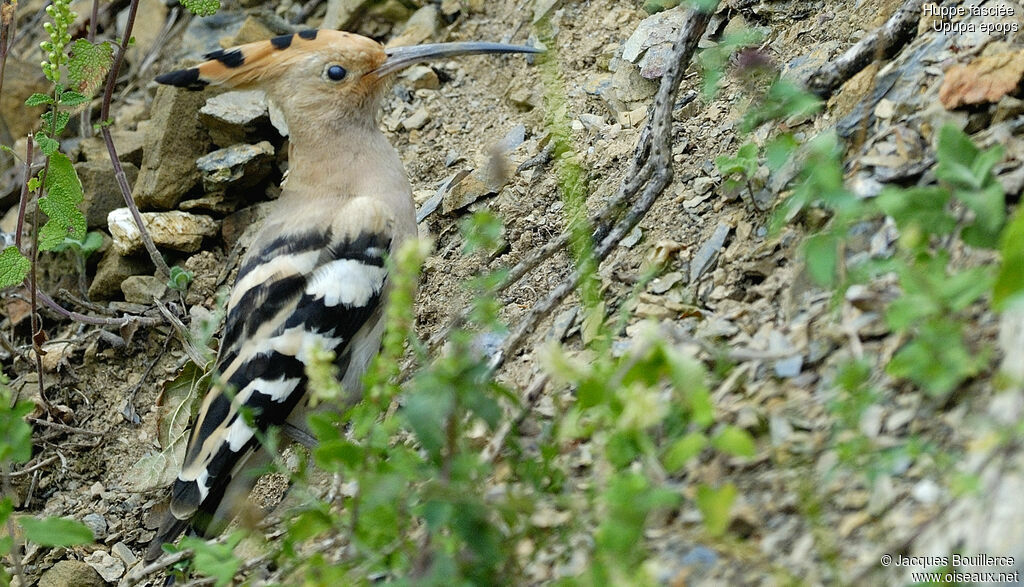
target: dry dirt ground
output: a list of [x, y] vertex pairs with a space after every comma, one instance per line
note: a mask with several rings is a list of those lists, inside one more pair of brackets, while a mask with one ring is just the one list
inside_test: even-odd
[[[742, 82], [728, 76], [716, 98], [694, 102], [674, 112], [674, 181], [630, 238], [600, 266], [603, 292], [610, 311], [624, 304], [650, 256], [668, 253], [668, 287], [648, 287], [621, 339], [628, 340], [640, 319], [666, 320], [721, 348], [752, 350], [714, 388], [719, 420], [744, 427], [759, 439], [759, 457], [745, 461], [717, 457], [695, 463], [684, 473], [687, 484], [733, 481], [740, 493], [728, 541], [707, 539], [692, 499], [674, 515], [655, 522], [647, 537], [655, 544], [667, 581], [847, 583], [866, 576], [878, 581], [904, 581], [903, 569], [877, 569], [879, 555], [965, 548], [990, 554], [1024, 554], [995, 522], [1020, 515], [953, 501], [941, 471], [948, 466], [923, 451], [876, 475], [835, 467], [827, 408], [835, 366], [853, 354], [890, 355], [901, 342], [870, 321], [857, 322], [809, 282], [802, 269], [799, 226], [768, 236], [769, 211], [721, 190], [715, 157], [733, 153], [744, 140], [735, 129], [749, 102]], [[526, 130], [507, 157], [508, 185], [456, 211], [435, 210], [420, 226], [436, 243], [422, 278], [416, 312], [418, 334], [425, 339], [445, 325], [467, 298], [462, 282], [485, 269], [511, 265], [565, 230], [564, 209], [550, 163], [513, 171], [543, 151], [545, 120], [540, 73], [520, 57], [474, 58], [435, 64], [440, 89], [407, 90], [388, 99], [381, 122], [403, 159], [420, 204], [433, 195], [443, 181], [460, 170], [486, 172], [501, 138]], [[61, 423], [74, 428], [39, 427], [35, 470], [16, 479], [15, 498], [25, 511], [85, 519], [98, 530], [98, 544], [87, 548], [30, 550], [25, 559], [33, 579], [61, 559], [89, 560], [116, 568], [126, 549], [138, 556], [151, 536], [164, 494], [160, 487], [139, 492], [136, 463], [159, 447], [155, 404], [165, 382], [175, 377], [187, 357], [165, 326], [117, 333], [127, 345], [92, 328], [46, 318], [50, 340], [70, 342], [52, 361], [44, 382], [50, 402], [65, 409]], [[534, 11], [550, 6], [557, 42], [556, 52], [573, 127], [572, 140], [589, 175], [588, 210], [597, 211], [619, 186], [642, 125], [619, 122], [603, 98], [588, 91], [608, 75], [609, 62], [646, 16], [639, 3], [607, 0], [552, 2], [477, 2], [440, 26], [428, 40], [528, 40]], [[758, 27], [767, 34], [763, 50], [777, 66], [822, 63], [883, 22], [900, 2], [794, 1], [725, 3], [721, 25]], [[867, 428], [877, 447], [901, 446], [911, 434], [955, 456], [980, 437], [989, 413], [1018, 408], [1016, 396], [997, 408], [988, 378], [971, 383], [945, 405], [936, 405], [916, 390], [892, 384]], [[177, 257], [197, 274], [185, 306], [213, 310], [238, 255], [219, 235], [205, 239], [202, 252]], [[184, 24], [179, 23], [148, 67], [119, 94], [128, 128], [147, 119], [156, 88], [148, 79], [175, 66]], [[502, 295], [502, 318], [512, 324], [565, 277], [571, 267], [566, 253], [556, 255]], [[457, 224], [469, 211], [487, 208], [503, 220], [508, 247], [493, 259], [464, 258]], [[579, 302], [572, 297], [537, 327], [533, 340], [506, 365], [500, 377], [518, 388], [540, 369], [535, 344]], [[822, 115], [793, 127], [808, 136], [836, 124], [867, 91], [845, 87]], [[48, 289], [77, 288], [69, 260], [55, 259], [46, 263]], [[35, 384], [29, 365], [5, 353], [4, 370], [26, 394]], [[355, 20], [353, 30], [385, 39], [400, 27], [382, 16]], [[979, 308], [971, 337], [978, 344], [994, 343], [997, 317]], [[972, 537], [935, 541], [954, 510], [970, 521]], [[1002, 470], [989, 475], [988, 498], [1012, 495], [1020, 477]], [[540, 583], [570, 569], [571, 548], [523, 580]], [[725, 234], [711, 263], [700, 272], [690, 262], [715, 235]], [[799, 349], [803, 361], [792, 372], [765, 358], [785, 349]], [[26, 324], [9, 311], [4, 327], [19, 345], [26, 344]], [[549, 419], [557, 399], [542, 399], [530, 421]], [[430, 119], [415, 130], [401, 124], [422, 107]], [[691, 67], [680, 91], [700, 89], [700, 78]], [[257, 13], [262, 6], [245, 9], [228, 2], [225, 14]], [[580, 347], [578, 324], [569, 328], [566, 345]], [[1005, 469], [1016, 470], [1016, 455], [1000, 455]], [[213, 44], [227, 33], [199, 38]]]

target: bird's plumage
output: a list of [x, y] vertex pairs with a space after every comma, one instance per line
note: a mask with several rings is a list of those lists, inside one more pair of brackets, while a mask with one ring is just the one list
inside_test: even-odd
[[190, 437], [182, 469], [172, 487], [169, 511], [151, 544], [147, 559], [158, 557], [162, 543], [175, 540], [190, 523], [202, 534], [217, 534], [234, 515], [256, 479], [243, 471], [261, 458], [261, 433], [303, 412], [306, 387], [305, 368], [315, 348], [333, 351], [350, 401], [359, 397], [361, 375], [378, 348], [383, 332], [382, 308], [388, 291], [385, 257], [417, 232], [411, 189], [397, 153], [378, 129], [375, 118], [390, 74], [412, 62], [437, 55], [534, 50], [491, 44], [448, 44], [434, 50], [390, 51], [371, 39], [338, 31], [306, 31], [208, 54], [206, 63], [156, 77], [160, 83], [195, 89], [211, 85], [263, 89], [284, 115], [289, 131], [289, 171], [282, 193], [242, 262], [228, 301], [226, 320], [216, 368], [216, 382], [205, 398]]

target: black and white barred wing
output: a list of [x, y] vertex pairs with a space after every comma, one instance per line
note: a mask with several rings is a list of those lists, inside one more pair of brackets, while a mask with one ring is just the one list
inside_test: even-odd
[[339, 219], [332, 224], [314, 228], [295, 226], [269, 241], [254, 246], [240, 270], [230, 298], [218, 368], [219, 384], [207, 395], [192, 433], [181, 473], [172, 489], [171, 507], [166, 526], [171, 541], [197, 512], [214, 513], [236, 468], [257, 448], [258, 438], [244, 412], [259, 431], [283, 423], [305, 395], [305, 367], [315, 347], [335, 351], [342, 372], [346, 371], [352, 347], [360, 345], [359, 337], [369, 331], [380, 332], [369, 322], [378, 320], [386, 276], [384, 260], [392, 239], [391, 221], [380, 207], [363, 198], [349, 202], [350, 214], [328, 214]]

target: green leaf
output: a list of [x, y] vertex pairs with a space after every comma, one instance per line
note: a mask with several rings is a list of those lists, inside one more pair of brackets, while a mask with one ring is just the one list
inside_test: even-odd
[[662, 461], [667, 471], [671, 473], [678, 473], [695, 457], [708, 445], [708, 440], [704, 434], [695, 432], [678, 439], [669, 447], [662, 458]]
[[838, 263], [838, 239], [831, 231], [810, 236], [805, 240], [804, 249], [808, 273], [815, 282], [821, 285], [828, 286], [835, 283]]
[[444, 434], [443, 430], [452, 407], [452, 397], [446, 393], [441, 394], [424, 392], [413, 393], [408, 397], [404, 406], [403, 414], [411, 427], [422, 447], [436, 459], [440, 457], [441, 448], [444, 442]]
[[34, 138], [41, 151], [48, 156], [54, 156], [58, 151], [60, 146], [58, 141], [49, 137], [44, 134], [36, 134]]
[[230, 584], [241, 566], [242, 561], [234, 555], [233, 550], [245, 535], [241, 532], [237, 531], [230, 536], [225, 544], [214, 544], [200, 538], [189, 536], [182, 539], [180, 544], [182, 548], [191, 548], [194, 552], [193, 563], [197, 571], [215, 580], [218, 587]]
[[708, 485], [700, 485], [697, 489], [696, 503], [704, 518], [705, 527], [711, 536], [720, 536], [724, 534], [729, 525], [732, 506], [738, 493], [737, 489], [733, 484], [729, 483], [715, 490]]
[[919, 187], [904, 189], [886, 187], [876, 199], [876, 203], [883, 213], [893, 218], [899, 228], [904, 229], [911, 227], [924, 231], [928, 234], [942, 235], [949, 234], [955, 228], [956, 220], [945, 209], [951, 197], [950, 190], [938, 187]]
[[716, 434], [712, 440], [712, 446], [718, 450], [735, 456], [746, 457], [753, 457], [756, 453], [756, 444], [752, 437], [744, 430], [735, 426], [725, 426]]
[[56, 112], [56, 120], [54, 121], [54, 111], [48, 111], [40, 115], [48, 132], [54, 136], [59, 136], [64, 130], [70, 118], [70, 113], [63, 111]]
[[8, 393], [4, 390], [0, 395], [0, 462], [9, 461], [20, 463], [28, 462], [32, 455], [32, 427], [23, 419], [36, 408], [32, 402], [18, 402], [12, 408]]
[[1000, 233], [1005, 222], [1005, 196], [1001, 184], [992, 180], [985, 188], [974, 190], [956, 190], [953, 195], [961, 201], [975, 213], [974, 221], [962, 230], [962, 237], [965, 243], [972, 246], [991, 248], [998, 246]]
[[936, 176], [941, 180], [955, 187], [963, 189], [979, 189], [982, 185], [982, 178], [975, 175], [972, 169], [975, 160], [979, 154], [979, 150], [965, 133], [951, 123], [940, 128], [937, 149], [938, 164], [936, 168]]
[[12, 245], [4, 249], [0, 254], [0, 289], [19, 284], [23, 282], [30, 269], [31, 265], [30, 261], [20, 253], [16, 247]]
[[34, 93], [26, 100], [25, 105], [31, 107], [45, 104], [49, 105], [54, 103], [53, 97], [47, 94], [38, 93]]
[[993, 305], [998, 311], [1006, 308], [1008, 302], [1021, 296], [1024, 291], [1024, 214], [1019, 207], [1012, 220], [1003, 232], [1000, 249], [1002, 258], [993, 290]]
[[332, 472], [342, 472], [346, 470], [354, 470], [364, 458], [364, 450], [359, 446], [347, 440], [341, 439], [336, 439], [320, 443], [314, 450], [314, 458], [317, 465], [324, 470]]
[[779, 170], [790, 158], [798, 146], [798, 143], [791, 133], [783, 133], [765, 145], [765, 161], [770, 170], [774, 172]]
[[[95, 94], [97, 90], [104, 82], [113, 61], [113, 48], [109, 41], [94, 44], [84, 39], [77, 39], [71, 49], [71, 55], [67, 65], [70, 80], [74, 84], [78, 94], [86, 100]], [[69, 101], [73, 102], [77, 99], [72, 94]], [[61, 101], [64, 101], [68, 93], [66, 91]]]
[[182, 0], [181, 4], [194, 14], [201, 17], [210, 16], [216, 13], [219, 9], [221, 5], [219, 0]]
[[940, 319], [931, 321], [922, 327], [917, 337], [898, 351], [885, 370], [891, 375], [911, 380], [930, 395], [937, 397], [944, 397], [957, 388], [960, 383], [979, 372], [987, 362], [986, 352], [974, 357], [964, 342], [960, 325], [954, 321]]
[[194, 277], [193, 273], [179, 266], [174, 266], [170, 268], [170, 275], [167, 284], [168, 287], [173, 290], [182, 292], [186, 292]]
[[17, 519], [18, 523], [22, 526], [27, 540], [43, 546], [58, 547], [65, 547], [91, 543], [95, 540], [92, 531], [80, 522], [64, 518], [51, 517], [42, 519], [28, 516]]
[[84, 240], [86, 232], [86, 224], [84, 214], [76, 207], [83, 199], [82, 185], [70, 160], [64, 155], [58, 152], [51, 156], [45, 180], [46, 196], [39, 199], [39, 209], [46, 213], [49, 219], [39, 232], [39, 246], [41, 250], [51, 250], [61, 244], [65, 238]]
[[60, 103], [62, 106], [73, 107], [89, 102], [90, 98], [78, 92], [71, 90], [67, 90], [60, 96]]

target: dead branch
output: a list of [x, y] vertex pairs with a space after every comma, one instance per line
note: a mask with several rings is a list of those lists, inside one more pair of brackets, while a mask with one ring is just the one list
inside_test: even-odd
[[867, 35], [836, 59], [821, 66], [808, 77], [804, 87], [823, 98], [827, 98], [840, 86], [875, 60], [891, 57], [915, 35], [924, 0], [907, 0], [887, 21], [884, 25]]
[[[598, 228], [599, 243], [593, 253], [599, 264], [640, 221], [672, 180], [672, 112], [679, 83], [710, 20], [713, 9], [706, 12], [691, 10], [686, 25], [681, 29], [679, 38], [674, 45], [670, 65], [661, 80], [649, 121], [644, 133], [649, 139], [640, 141], [633, 161], [613, 202], [634, 201], [625, 214], [611, 225], [610, 229]], [[523, 317], [500, 349], [491, 359], [488, 366], [492, 371], [498, 369], [509, 355], [515, 352], [539, 321], [575, 289], [583, 275], [577, 268], [544, 299], [540, 301]]]
[[131, 38], [131, 34], [140, 0], [131, 0], [127, 20], [113, 63], [107, 77], [100, 114], [101, 130], [115, 173], [115, 178], [126, 204], [140, 232], [143, 243], [151, 259], [158, 271], [166, 277], [170, 275], [170, 268], [159, 252], [146, 227], [133, 197], [109, 130], [110, 109], [114, 88]]

